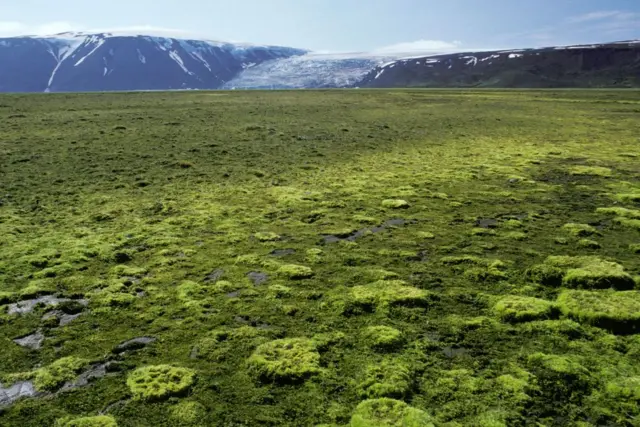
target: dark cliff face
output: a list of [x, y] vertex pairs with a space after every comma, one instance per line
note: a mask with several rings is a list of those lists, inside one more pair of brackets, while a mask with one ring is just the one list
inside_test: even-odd
[[218, 89], [247, 67], [270, 60], [305, 54], [304, 50], [282, 47], [241, 45], [194, 40], [144, 36], [114, 36], [110, 34], [95, 34], [91, 35], [63, 35], [47, 38], [10, 38], [0, 39], [0, 92], [106, 91], [118, 90]]
[[640, 87], [640, 42], [622, 42], [618, 43], [598, 45], [504, 51], [480, 52], [452, 54], [399, 60], [374, 69], [357, 85], [361, 87], [389, 88], [400, 87], [493, 87], [516, 88], [573, 87]]

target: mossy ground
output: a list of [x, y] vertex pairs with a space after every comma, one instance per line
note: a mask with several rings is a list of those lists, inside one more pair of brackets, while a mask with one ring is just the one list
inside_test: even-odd
[[[339, 426], [449, 425], [508, 426], [624, 425], [637, 409], [638, 354], [637, 304], [640, 191], [640, 162], [627, 154], [637, 152], [638, 91], [358, 91], [7, 95], [0, 97], [0, 342], [0, 379], [2, 384], [40, 376], [52, 391], [87, 369], [85, 364], [114, 359], [117, 368], [87, 386], [19, 401], [0, 412], [0, 425], [41, 427], [105, 414], [122, 426], [204, 425]], [[126, 380], [139, 368], [164, 365], [184, 370], [198, 380], [159, 399], [134, 399]], [[39, 306], [22, 314], [9, 314], [10, 303], [46, 296], [88, 300], [88, 306]], [[156, 344], [115, 355], [112, 349], [133, 337], [155, 337]], [[20, 347], [13, 340], [41, 330], [46, 337], [38, 351]], [[64, 309], [80, 316], [62, 326], [43, 315]], [[290, 351], [306, 363], [301, 371], [282, 362]]]

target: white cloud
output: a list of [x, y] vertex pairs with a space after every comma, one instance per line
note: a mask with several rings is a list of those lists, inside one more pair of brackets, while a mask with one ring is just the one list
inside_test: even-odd
[[399, 43], [377, 49], [373, 52], [381, 54], [389, 53], [390, 54], [399, 52], [406, 53], [413, 53], [436, 52], [456, 50], [460, 49], [462, 43], [459, 41], [450, 42], [438, 40], [417, 40], [419, 41]]
[[68, 22], [60, 21], [51, 22], [38, 25], [31, 25], [19, 22], [6, 21], [4, 22], [0, 21], [0, 36], [40, 35], [48, 35], [77, 30], [78, 26]]

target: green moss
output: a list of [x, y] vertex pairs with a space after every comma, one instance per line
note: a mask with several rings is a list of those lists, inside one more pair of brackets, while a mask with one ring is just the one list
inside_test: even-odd
[[556, 237], [553, 242], [559, 245], [568, 245], [569, 242], [568, 239], [561, 237]]
[[347, 337], [343, 332], [328, 332], [314, 335], [312, 339], [318, 351], [322, 352], [334, 346], [341, 344], [345, 342]]
[[579, 403], [584, 397], [589, 395], [595, 383], [588, 370], [572, 356], [564, 356], [549, 354], [539, 352], [530, 355], [527, 359], [528, 365], [531, 373], [535, 375], [537, 379], [537, 385], [543, 395], [558, 405], [563, 405], [570, 402], [575, 403]]
[[513, 232], [509, 232], [502, 234], [503, 237], [511, 240], [522, 241], [527, 240], [529, 237], [526, 233], [517, 231], [511, 231]]
[[556, 286], [561, 284], [567, 287], [589, 289], [604, 289], [612, 287], [618, 289], [632, 289], [635, 285], [632, 277], [624, 271], [622, 266], [614, 262], [606, 261], [594, 256], [571, 257], [567, 256], [550, 256], [545, 260], [544, 264], [535, 266], [527, 270], [526, 275], [529, 279], [540, 284]]
[[430, 232], [420, 231], [421, 232], [417, 232], [416, 234], [418, 238], [430, 240], [435, 238], [435, 236], [434, 234]]
[[599, 208], [595, 211], [598, 213], [608, 215], [633, 219], [640, 219], [640, 210], [624, 208], [625, 207], [612, 207], [608, 208]]
[[124, 265], [118, 265], [113, 267], [111, 271], [115, 276], [122, 277], [141, 277], [148, 273], [147, 269], [143, 267], [139, 267]]
[[247, 361], [249, 370], [252, 375], [264, 382], [287, 383], [296, 383], [304, 381], [310, 377], [321, 373], [320, 362], [320, 356], [313, 340], [305, 338], [289, 338], [276, 340], [260, 345]]
[[64, 263], [62, 264], [56, 265], [52, 267], [46, 268], [34, 274], [34, 278], [38, 279], [51, 278], [55, 278], [62, 277], [69, 274], [74, 271], [74, 267], [68, 263]]
[[117, 427], [117, 422], [113, 417], [104, 415], [97, 416], [74, 418], [67, 417], [56, 421], [55, 427]]
[[554, 306], [551, 302], [536, 298], [520, 296], [508, 296], [497, 302], [494, 307], [494, 311], [501, 320], [508, 322], [525, 322], [534, 320], [547, 319], [553, 317], [556, 311]]
[[577, 165], [570, 168], [569, 167], [569, 171], [571, 175], [587, 175], [604, 177], [608, 177], [612, 176], [612, 171], [610, 168], [595, 166], [591, 166]]
[[588, 249], [600, 249], [602, 246], [597, 241], [586, 239], [581, 239], [578, 243], [578, 247]]
[[593, 235], [597, 233], [597, 229], [591, 226], [586, 224], [568, 223], [563, 226], [564, 230], [565, 230], [572, 235], [576, 237], [587, 237]]
[[361, 398], [378, 398], [385, 397], [402, 399], [408, 396], [411, 390], [411, 371], [407, 365], [400, 361], [389, 359], [385, 359], [380, 362], [369, 366], [365, 370], [363, 376], [358, 386], [358, 392]]
[[486, 264], [486, 260], [476, 256], [470, 255], [464, 255], [462, 256], [453, 256], [443, 257], [441, 260], [442, 263], [446, 265], [459, 265], [463, 264], [482, 265]]
[[278, 284], [274, 284], [276, 285], [270, 285], [268, 289], [269, 289], [269, 293], [270, 297], [277, 299], [285, 298], [290, 297], [292, 293], [292, 289], [286, 286]]
[[629, 245], [629, 249], [632, 253], [639, 254], [640, 254], [640, 243], [638, 244], [631, 244]]
[[620, 333], [637, 333], [640, 329], [640, 293], [636, 291], [590, 291], [566, 290], [559, 295], [557, 301], [558, 306], [562, 313], [578, 321]]
[[47, 366], [36, 370], [34, 377], [34, 385], [37, 390], [42, 391], [54, 391], [62, 386], [65, 382], [74, 380], [77, 376], [88, 364], [87, 360], [71, 356], [59, 359]]
[[389, 209], [406, 209], [410, 207], [410, 205], [407, 201], [400, 199], [388, 199], [382, 201], [382, 207]]
[[40, 296], [53, 294], [56, 290], [55, 283], [50, 279], [41, 279], [32, 281], [24, 288], [19, 291], [19, 299], [27, 299], [36, 298]]
[[489, 236], [496, 235], [496, 231], [492, 229], [484, 228], [473, 228], [470, 233], [473, 236]]
[[278, 270], [278, 275], [291, 280], [298, 280], [307, 279], [313, 277], [314, 273], [312, 269], [308, 267], [299, 265], [291, 264], [281, 266]]
[[259, 241], [264, 242], [268, 242], [280, 240], [281, 238], [279, 235], [273, 232], [259, 232], [254, 234], [254, 237]]
[[10, 292], [0, 291], [0, 305], [8, 304], [14, 302], [18, 299], [18, 295], [14, 292]]
[[431, 417], [426, 412], [412, 407], [401, 401], [386, 398], [366, 400], [360, 403], [355, 410], [351, 418], [350, 427], [434, 427]]
[[318, 263], [322, 261], [322, 256], [323, 252], [321, 249], [317, 248], [311, 248], [306, 251], [306, 255], [305, 260], [310, 263], [314, 263], [312, 264]]
[[404, 342], [404, 338], [402, 332], [394, 328], [387, 326], [372, 326], [365, 329], [363, 333], [363, 337], [367, 345], [376, 349], [385, 351], [394, 349], [400, 347]]
[[163, 400], [173, 396], [181, 396], [188, 392], [195, 382], [196, 376], [196, 372], [191, 369], [166, 365], [158, 365], [139, 368], [129, 374], [127, 378], [127, 384], [135, 400], [145, 400], [154, 401]]
[[619, 201], [623, 203], [636, 203], [640, 202], [640, 193], [618, 193], [620, 194], [615, 194], [614, 198]]
[[522, 221], [514, 219], [505, 220], [502, 224], [503, 227], [509, 229], [517, 229], [521, 228], [525, 225]]
[[351, 288], [343, 310], [343, 314], [355, 314], [364, 311], [372, 311], [378, 309], [386, 310], [388, 307], [398, 305], [425, 307], [429, 305], [433, 299], [433, 295], [426, 291], [409, 286], [405, 286], [405, 282], [396, 280], [389, 281], [378, 281], [365, 286], [355, 286]]
[[633, 219], [622, 217], [618, 217], [614, 219], [614, 222], [625, 227], [634, 229], [639, 230], [640, 230], [640, 219]]
[[182, 401], [171, 407], [169, 411], [169, 419], [171, 423], [177, 427], [198, 427], [206, 425], [207, 411], [204, 405], [195, 401]]

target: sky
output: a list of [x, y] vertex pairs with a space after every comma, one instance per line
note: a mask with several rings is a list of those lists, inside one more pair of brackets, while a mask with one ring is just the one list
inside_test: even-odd
[[316, 51], [334, 52], [452, 50], [532, 47], [640, 39], [640, 0], [343, 0], [112, 0], [100, 2], [81, 0], [7, 0], [0, 3], [0, 37], [30, 34], [46, 35], [69, 31], [101, 32], [118, 30], [186, 36], [225, 41], [237, 41], [304, 48]]

